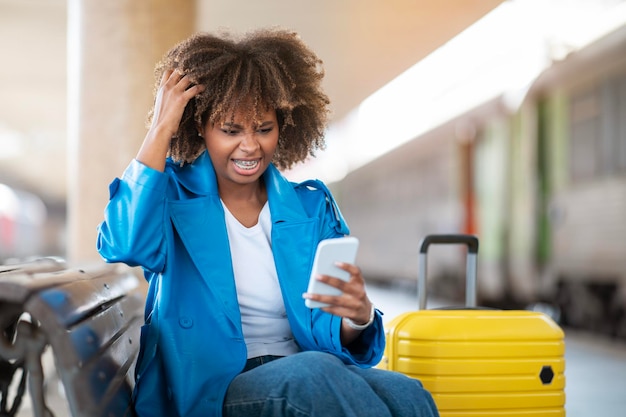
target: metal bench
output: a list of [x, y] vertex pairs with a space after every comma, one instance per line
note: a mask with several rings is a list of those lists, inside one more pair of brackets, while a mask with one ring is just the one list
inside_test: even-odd
[[[101, 264], [81, 269], [68, 269], [62, 260], [47, 258], [16, 265], [0, 265], [0, 385], [2, 398], [0, 416], [15, 416], [27, 379], [34, 417], [54, 417], [54, 411], [48, 408], [44, 392], [44, 374], [42, 364], [42, 354], [47, 348], [51, 349], [57, 374], [62, 383], [66, 399], [73, 417], [107, 417], [132, 416], [131, 395], [134, 384], [133, 373], [139, 347], [140, 328], [143, 323], [143, 295], [137, 291], [139, 281], [129, 268], [118, 265]], [[17, 391], [12, 406], [8, 398], [9, 384]]]

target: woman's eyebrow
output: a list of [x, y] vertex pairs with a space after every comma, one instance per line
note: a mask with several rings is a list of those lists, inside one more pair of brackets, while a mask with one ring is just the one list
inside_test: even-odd
[[240, 125], [236, 123], [227, 122], [223, 122], [221, 125], [222, 128], [226, 127], [231, 128], [239, 129], [243, 129], [243, 126]]
[[[237, 123], [229, 122], [223, 122], [221, 125], [222, 128], [226, 128], [224, 127], [235, 129], [239, 129], [243, 130], [244, 128], [243, 126]], [[268, 126], [274, 124], [274, 121], [270, 120], [267, 120], [257, 125], [257, 128]]]

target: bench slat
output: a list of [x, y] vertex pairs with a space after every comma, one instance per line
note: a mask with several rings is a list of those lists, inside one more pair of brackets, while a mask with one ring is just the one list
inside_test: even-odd
[[[65, 375], [61, 375], [66, 387], [66, 392], [75, 417], [89, 417], [110, 416], [105, 410], [112, 408], [119, 410], [125, 410], [130, 407], [131, 396], [134, 385], [133, 373], [137, 354], [141, 321], [135, 320], [129, 329], [122, 336], [115, 339], [111, 345], [104, 351], [80, 368], [70, 368]], [[137, 335], [136, 339], [128, 335]], [[117, 413], [113, 415], [126, 415]]]
[[[119, 334], [130, 331], [129, 327], [136, 321], [142, 324], [142, 301], [136, 296], [126, 296], [106, 308], [98, 312], [88, 320], [82, 321], [71, 327], [59, 326], [53, 330], [49, 328], [47, 335], [51, 345], [65, 353], [57, 362], [58, 367], [68, 368], [75, 367], [80, 368], [95, 357], [101, 354]], [[137, 339], [132, 341], [138, 343]]]
[[[51, 328], [60, 325], [66, 328], [85, 319], [115, 300], [134, 290], [137, 286], [137, 278], [129, 272], [123, 274], [115, 273], [115, 269], [109, 267], [107, 271], [97, 270], [97, 275], [86, 272], [68, 272], [63, 275], [70, 280], [66, 284], [44, 289], [27, 302], [27, 309], [41, 321], [44, 327]], [[53, 319], [57, 324], [51, 322]]]
[[3, 274], [10, 273], [18, 271], [22, 273], [29, 273], [57, 271], [66, 268], [66, 263], [62, 258], [54, 257], [43, 257], [24, 262], [0, 265], [0, 276]]
[[56, 285], [60, 282], [64, 282], [68, 279], [51, 273], [65, 269], [65, 262], [57, 258], [41, 258], [28, 263], [24, 263], [5, 265], [0, 265], [0, 302], [20, 304], [23, 304], [30, 295], [42, 288]]

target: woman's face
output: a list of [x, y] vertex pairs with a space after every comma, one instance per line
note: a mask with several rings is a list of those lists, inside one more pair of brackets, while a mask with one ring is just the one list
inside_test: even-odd
[[220, 188], [256, 183], [273, 159], [274, 153], [278, 143], [279, 129], [276, 113], [274, 109], [266, 111], [262, 111], [257, 120], [246, 120], [245, 112], [235, 112], [234, 118], [211, 124], [207, 122], [203, 128], [202, 134], [209, 154], [215, 170]]

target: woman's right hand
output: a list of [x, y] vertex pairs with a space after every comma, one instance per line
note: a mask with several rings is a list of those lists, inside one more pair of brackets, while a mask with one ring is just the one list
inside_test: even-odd
[[163, 171], [165, 166], [165, 161], [171, 140], [178, 130], [185, 107], [191, 99], [204, 90], [204, 85], [191, 85], [192, 81], [177, 70], [167, 70], [163, 74], [156, 97], [151, 126], [137, 155], [136, 159], [149, 167]]

